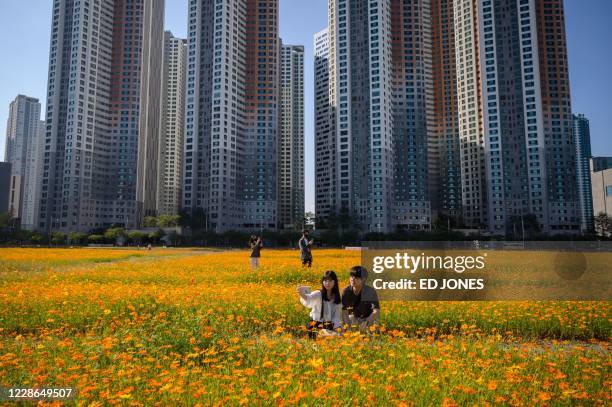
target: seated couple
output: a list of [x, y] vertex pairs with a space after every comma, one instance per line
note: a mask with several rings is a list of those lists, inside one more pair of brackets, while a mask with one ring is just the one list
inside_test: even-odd
[[359, 265], [350, 269], [350, 285], [344, 289], [342, 296], [340, 296], [338, 280], [335, 271], [326, 271], [321, 279], [321, 289], [310, 293], [310, 287], [301, 286], [297, 288], [301, 303], [311, 310], [310, 316], [311, 320], [308, 325], [309, 336], [314, 339], [320, 330], [327, 334], [339, 333], [344, 329], [358, 329], [362, 332], [377, 331], [380, 311], [378, 296], [374, 288], [366, 285], [367, 275], [367, 270]]

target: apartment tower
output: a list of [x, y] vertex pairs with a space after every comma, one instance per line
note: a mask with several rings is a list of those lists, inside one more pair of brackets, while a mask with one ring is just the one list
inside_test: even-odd
[[314, 91], [315, 137], [314, 141], [315, 147], [315, 211], [317, 222], [317, 227], [321, 226], [325, 227], [325, 223], [329, 216], [336, 211], [336, 153], [335, 112], [332, 87], [330, 80], [333, 60], [330, 56], [330, 37], [329, 32], [327, 28], [314, 35]]
[[592, 189], [590, 163], [592, 156], [591, 148], [589, 120], [583, 114], [573, 115], [573, 131], [574, 141], [576, 148], [576, 161], [578, 190], [580, 206], [581, 230], [584, 232], [592, 232], [594, 228], [593, 196]]
[[280, 125], [278, 181], [279, 191], [279, 208], [278, 212], [279, 228], [293, 228], [296, 223], [303, 221], [305, 212], [304, 203], [304, 77], [304, 46], [282, 45], [281, 50], [281, 61], [280, 70], [281, 74], [280, 85], [281, 92], [280, 101], [281, 121]]
[[205, 216], [207, 228], [220, 232], [235, 229], [276, 229], [278, 225], [278, 145], [280, 114], [279, 104], [280, 94], [280, 41], [278, 35], [278, 0], [190, 0], [185, 129], [183, 207], [187, 212]]
[[11, 164], [7, 162], [0, 162], [0, 214], [5, 214], [9, 212], [9, 197], [10, 193], [11, 173]]
[[[330, 107], [334, 116], [335, 127], [328, 127], [323, 96], [324, 70], [317, 76], [317, 113], [317, 135], [321, 135], [321, 142], [317, 142], [317, 164], [321, 167], [317, 173], [324, 174], [334, 167], [333, 176], [317, 177], [317, 199], [325, 197], [324, 186], [332, 183], [337, 190], [334, 199], [325, 200], [325, 214], [346, 212], [366, 231], [387, 232], [395, 230], [429, 230], [434, 219], [443, 216], [455, 218], [460, 223], [462, 215], [460, 150], [458, 122], [453, 13], [452, 2], [440, 0], [393, 0], [359, 1], [334, 0], [330, 2], [328, 41]], [[334, 149], [326, 148], [324, 135], [327, 130], [335, 135]], [[324, 159], [324, 154], [333, 154], [334, 160]]]
[[157, 215], [178, 215], [180, 211], [182, 184], [182, 172], [185, 110], [185, 97], [187, 50], [186, 40], [174, 37], [171, 32], [166, 31], [164, 37], [164, 54], [162, 100], [162, 125], [159, 160], [159, 179], [157, 203]]
[[329, 170], [336, 172], [336, 192], [334, 213], [346, 212], [366, 231], [386, 232], [392, 229], [394, 190], [393, 109], [391, 43], [391, 5], [389, 0], [368, 1], [364, 0], [331, 0], [329, 17], [330, 37], [330, 56], [334, 69], [330, 72], [331, 86], [335, 89], [333, 102], [336, 124], [336, 151], [335, 168]]
[[19, 219], [21, 227], [28, 230], [35, 230], [37, 226], [38, 207], [40, 197], [41, 161], [39, 157], [42, 152], [44, 137], [44, 122], [40, 121], [41, 105], [37, 99], [22, 95], [18, 95], [10, 105], [6, 136], [5, 162], [11, 163], [11, 175], [8, 207], [12, 216]]
[[55, 0], [53, 4], [43, 169], [39, 228], [44, 230], [83, 231], [115, 225], [130, 227], [137, 226], [143, 216], [156, 213], [157, 165], [161, 119], [161, 86], [164, 8], [164, 0], [104, 0], [93, 2]]
[[542, 231], [548, 233], [577, 233], [580, 229], [579, 202], [576, 183], [575, 144], [572, 137], [572, 120], [562, 0], [454, 0], [454, 13], [458, 77], [459, 115], [461, 134], [462, 176], [466, 221], [473, 224], [483, 223], [494, 234], [504, 234], [512, 221], [530, 215], [536, 219]]

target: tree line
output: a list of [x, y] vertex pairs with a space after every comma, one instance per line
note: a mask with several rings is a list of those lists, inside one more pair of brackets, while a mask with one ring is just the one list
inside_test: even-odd
[[[143, 222], [143, 227], [150, 230], [127, 230], [119, 225], [104, 229], [94, 230], [90, 233], [73, 232], [65, 233], [56, 231], [49, 233], [19, 229], [19, 221], [8, 214], [0, 214], [0, 244], [11, 245], [35, 245], [62, 246], [107, 245], [133, 246], [146, 245], [239, 247], [246, 247], [250, 236], [254, 232], [262, 236], [268, 247], [296, 247], [303, 229], [317, 226], [313, 233], [316, 245], [329, 247], [358, 246], [364, 241], [450, 241], [473, 240], [568, 240], [568, 235], [542, 235], [535, 215], [513, 216], [506, 223], [506, 236], [492, 236], [476, 234], [467, 235], [455, 229], [459, 226], [456, 220], [442, 216], [433, 223], [431, 231], [399, 230], [389, 233], [365, 232], [356, 220], [347, 211], [332, 215], [326, 219], [317, 219], [310, 213], [303, 218], [296, 221], [292, 228], [279, 231], [262, 229], [255, 231], [230, 231], [223, 233], [217, 233], [207, 228], [205, 214], [196, 212], [194, 216], [178, 215], [163, 215], [156, 217], [146, 217]], [[612, 232], [612, 218], [601, 212], [594, 219], [595, 229], [592, 233], [572, 236], [571, 240], [583, 240], [610, 239]], [[179, 228], [185, 233], [179, 234]]]

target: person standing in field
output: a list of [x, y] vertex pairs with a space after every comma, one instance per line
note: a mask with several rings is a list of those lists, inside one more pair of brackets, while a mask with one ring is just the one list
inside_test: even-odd
[[312, 254], [311, 249], [313, 244], [313, 240], [309, 240], [310, 233], [308, 229], [304, 229], [302, 236], [299, 242], [300, 255], [302, 263], [302, 267], [306, 267], [311, 268], [313, 259], [312, 258]]
[[250, 260], [252, 269], [254, 270], [259, 268], [259, 262], [261, 255], [261, 250], [263, 247], [263, 242], [261, 238], [255, 235], [252, 235], [249, 243], [251, 250]]
[[374, 331], [378, 332], [379, 326], [380, 307], [377, 292], [373, 287], [366, 285], [367, 277], [367, 270], [361, 266], [353, 266], [350, 271], [350, 285], [343, 290], [342, 297], [342, 315], [343, 323], [350, 328], [356, 327], [362, 332], [369, 332]]

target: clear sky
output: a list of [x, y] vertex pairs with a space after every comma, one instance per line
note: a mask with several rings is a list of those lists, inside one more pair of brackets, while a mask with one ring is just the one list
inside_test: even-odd
[[[612, 0], [565, 0], [565, 8], [573, 111], [577, 113], [583, 113], [590, 119], [593, 155], [612, 156], [612, 54]], [[9, 103], [19, 94], [40, 98], [44, 109], [47, 77], [52, 0], [1, 0], [0, 6], [0, 85], [0, 159], [4, 158], [5, 143], [4, 138]], [[327, 25], [327, 0], [280, 0], [280, 31], [284, 44], [305, 45], [306, 55], [305, 74], [306, 114], [305, 119], [306, 141], [306, 210], [314, 211], [313, 72], [313, 34]], [[187, 0], [166, 0], [166, 28], [178, 36], [185, 36], [187, 27]]]

